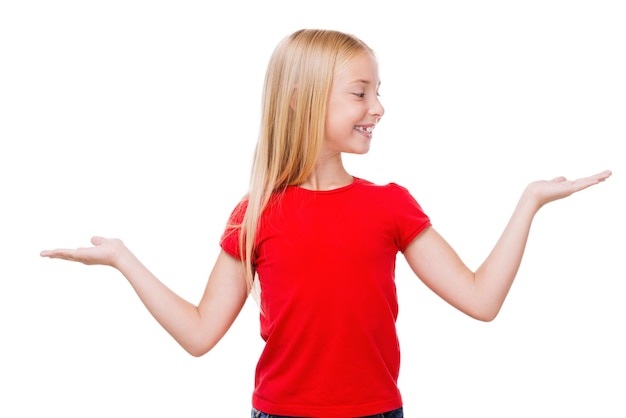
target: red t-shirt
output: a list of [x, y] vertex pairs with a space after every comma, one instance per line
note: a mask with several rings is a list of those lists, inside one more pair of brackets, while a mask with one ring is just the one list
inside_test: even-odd
[[[397, 384], [400, 362], [399, 346], [395, 326], [398, 310], [394, 271], [397, 253], [404, 250], [413, 239], [431, 223], [407, 189], [392, 183], [382, 187], [356, 177], [351, 185], [328, 191], [313, 191], [294, 186], [287, 187], [284, 193], [275, 193], [261, 218], [253, 261], [261, 288], [262, 313], [260, 317], [261, 335], [266, 344], [257, 365], [252, 406], [269, 414], [328, 418], [364, 416], [392, 410], [403, 406]], [[239, 258], [238, 230], [226, 229], [220, 244], [227, 253]], [[237, 225], [242, 220], [244, 201], [233, 212], [230, 222]]]

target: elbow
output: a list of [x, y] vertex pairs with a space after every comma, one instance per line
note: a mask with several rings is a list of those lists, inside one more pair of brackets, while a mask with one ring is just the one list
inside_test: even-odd
[[478, 321], [485, 322], [492, 322], [498, 315], [503, 305], [504, 301], [504, 297], [492, 297], [494, 296], [486, 297], [483, 296], [474, 298], [471, 304], [469, 304], [467, 314]]
[[473, 317], [479, 321], [484, 322], [486, 323], [491, 322], [497, 317], [497, 313], [494, 314], [486, 315], [475, 316]]
[[190, 355], [197, 358], [201, 357], [206, 354], [211, 350], [206, 348], [200, 347], [183, 347]]
[[190, 349], [185, 348], [186, 351], [192, 356], [197, 358], [201, 357], [208, 352], [208, 350], [204, 350]]
[[498, 316], [501, 306], [489, 306], [482, 305], [474, 307], [473, 309], [462, 310], [464, 313], [472, 318], [482, 322], [491, 322]]
[[184, 350], [192, 356], [197, 358], [201, 357], [209, 352], [216, 344], [210, 344], [199, 342], [196, 343], [181, 344]]
[[492, 322], [498, 315], [500, 309], [499, 307], [496, 309], [486, 309], [480, 310], [469, 315], [472, 317], [477, 320], [485, 323]]

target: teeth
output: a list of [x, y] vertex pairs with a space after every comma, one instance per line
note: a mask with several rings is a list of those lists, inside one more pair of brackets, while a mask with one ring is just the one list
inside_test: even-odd
[[371, 133], [373, 131], [374, 127], [368, 127], [358, 126], [353, 127], [357, 130], [368, 133]]

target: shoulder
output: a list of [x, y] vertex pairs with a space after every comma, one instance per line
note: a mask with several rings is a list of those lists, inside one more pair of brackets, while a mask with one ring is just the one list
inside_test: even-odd
[[419, 212], [423, 213], [423, 209], [416, 199], [407, 188], [397, 183], [393, 182], [379, 185], [367, 180], [361, 179], [356, 179], [361, 186], [361, 189], [370, 191], [369, 197], [382, 204], [386, 205], [390, 211], [395, 212], [410, 210], [416, 210]]
[[410, 196], [411, 194], [407, 188], [394, 182], [383, 184], [377, 184], [367, 180], [355, 177], [355, 185], [359, 185], [361, 189], [388, 195], [395, 196]]

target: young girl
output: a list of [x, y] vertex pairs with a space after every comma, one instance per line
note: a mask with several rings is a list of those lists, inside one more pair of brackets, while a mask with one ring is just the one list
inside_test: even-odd
[[352, 35], [326, 30], [300, 30], [285, 38], [273, 52], [267, 71], [263, 96], [262, 121], [248, 194], [234, 210], [220, 242], [222, 248], [198, 307], [182, 299], [154, 277], [119, 239], [92, 238], [92, 248], [44, 250], [41, 256], [111, 266], [123, 273], [153, 316], [191, 355], [200, 356], [212, 349], [233, 323], [254, 286], [258, 282], [261, 333], [266, 344], [257, 365], [252, 417], [402, 417], [402, 399], [397, 386], [400, 355], [395, 325], [398, 311], [394, 274], [397, 252], [401, 252], [416, 275], [432, 290], [457, 309], [479, 320], [490, 321], [497, 315], [518, 270], [534, 215], [544, 204], [565, 197], [609, 178], [609, 171], [573, 181], [564, 178], [530, 183], [522, 194], [512, 217], [490, 254], [476, 271], [471, 271], [432, 226], [429, 219], [409, 192], [398, 184], [377, 185], [349, 174], [342, 164], [342, 153], [366, 154], [376, 125], [385, 112], [376, 94], [380, 83], [375, 55], [368, 46]]

